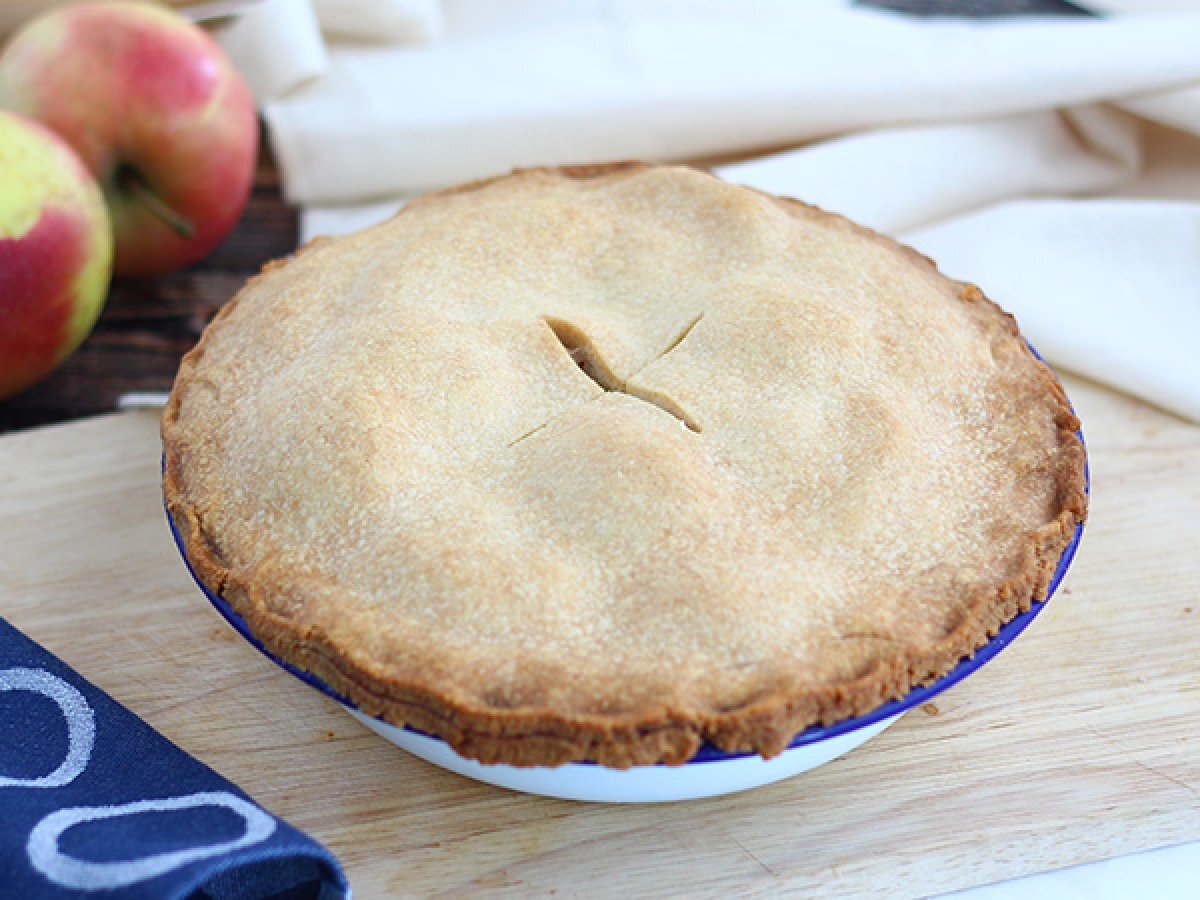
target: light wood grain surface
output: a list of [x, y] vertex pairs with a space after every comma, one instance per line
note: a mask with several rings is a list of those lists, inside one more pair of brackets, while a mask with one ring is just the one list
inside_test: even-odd
[[1093, 473], [1093, 513], [1075, 565], [1049, 609], [998, 659], [849, 756], [788, 781], [737, 796], [662, 806], [602, 806], [524, 796], [474, 783], [410, 757], [360, 726], [331, 702], [266, 662], [217, 617], [188, 578], [170, 542], [159, 498], [157, 422], [151, 413], [116, 416], [0, 438], [0, 613], [193, 754], [241, 785], [263, 804], [326, 843], [344, 861], [357, 896], [461, 895], [764, 896], [788, 890], [809, 895], [928, 894], [1200, 837], [1200, 431], [1131, 400], [1073, 380], [1067, 386], [1085, 423]]

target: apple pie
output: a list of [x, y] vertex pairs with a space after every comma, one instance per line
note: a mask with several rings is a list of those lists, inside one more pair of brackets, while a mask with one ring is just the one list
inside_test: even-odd
[[165, 498], [197, 576], [231, 605], [271, 653], [312, 673], [368, 714], [439, 736], [461, 754], [486, 762], [541, 766], [588, 760], [614, 767], [687, 761], [702, 745], [775, 756], [804, 728], [865, 713], [943, 674], [1045, 594], [1053, 569], [1085, 513], [1085, 457], [1076, 419], [1059, 384], [1006, 315], [973, 286], [949, 279], [918, 253], [836, 215], [678, 166], [617, 165], [524, 171], [420, 197], [387, 222], [348, 236], [312, 241], [293, 258], [268, 265], [221, 312], [183, 362], [163, 421]]

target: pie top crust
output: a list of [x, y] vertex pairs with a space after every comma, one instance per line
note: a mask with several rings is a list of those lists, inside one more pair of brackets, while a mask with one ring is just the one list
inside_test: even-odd
[[417, 199], [390, 221], [347, 237], [318, 240], [246, 284], [184, 360], [163, 422], [166, 501], [199, 578], [231, 604], [271, 652], [313, 673], [369, 714], [436, 734], [469, 758], [528, 766], [589, 759], [611, 766], [687, 761], [706, 740], [728, 750], [775, 755], [804, 727], [863, 713], [945, 672], [1043, 594], [1053, 568], [1085, 512], [1084, 457], [1076, 420], [1056, 379], [1030, 352], [1011, 319], [973, 287], [945, 278], [922, 256], [840, 217], [685, 168], [621, 165], [521, 172]]

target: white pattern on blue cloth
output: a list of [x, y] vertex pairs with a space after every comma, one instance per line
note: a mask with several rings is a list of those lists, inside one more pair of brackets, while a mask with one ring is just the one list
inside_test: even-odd
[[60, 678], [44, 670], [20, 667], [0, 670], [0, 691], [26, 691], [42, 695], [55, 702], [60, 709], [67, 727], [67, 750], [62, 762], [52, 771], [42, 776], [21, 778], [0, 774], [0, 787], [43, 788], [58, 788], [70, 784], [85, 770], [90, 760], [95, 740], [95, 715], [88, 702], [78, 690]]
[[[37, 824], [30, 834], [27, 850], [30, 861], [35, 869], [55, 884], [72, 889], [103, 890], [124, 887], [157, 877], [187, 864], [257, 844], [267, 839], [276, 829], [276, 821], [255, 805], [227, 791], [214, 791], [162, 799], [146, 800], [117, 805], [66, 808], [50, 813]], [[150, 812], [165, 812], [202, 807], [225, 807], [240, 816], [245, 824], [244, 833], [236, 839], [129, 860], [99, 862], [79, 859], [63, 854], [58, 841], [67, 830], [77, 825]]]

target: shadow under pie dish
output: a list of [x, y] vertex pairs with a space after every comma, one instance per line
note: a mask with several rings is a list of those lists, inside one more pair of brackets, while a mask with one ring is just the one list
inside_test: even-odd
[[464, 758], [521, 767], [588, 761], [615, 768], [687, 762], [706, 746], [774, 758], [804, 729], [868, 714], [948, 672], [1041, 598], [1086, 512], [1085, 463], [1078, 422], [1053, 374], [1030, 352], [1010, 319], [973, 287], [946, 278], [917, 253], [827, 212], [732, 185], [688, 168], [625, 165], [527, 171], [418, 198], [388, 222], [343, 238], [313, 241], [291, 260], [269, 266], [228, 304], [184, 361], [163, 420], [165, 501], [188, 561], [202, 584], [230, 607], [269, 653], [313, 676], [366, 715], [434, 735]]

